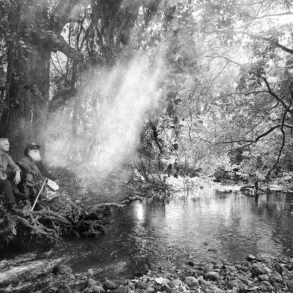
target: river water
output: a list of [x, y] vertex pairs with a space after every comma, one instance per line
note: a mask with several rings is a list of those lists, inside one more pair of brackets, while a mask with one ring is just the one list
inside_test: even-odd
[[221, 192], [213, 188], [200, 187], [200, 189], [187, 193], [179, 193], [167, 203], [155, 201], [134, 202], [127, 208], [118, 211], [106, 235], [97, 240], [81, 241], [75, 241], [67, 244], [62, 253], [71, 257], [70, 263], [75, 271], [80, 272], [93, 268], [97, 269], [101, 275], [131, 277], [142, 273], [149, 268], [180, 266], [190, 259], [198, 261], [210, 261], [225, 260], [233, 262], [241, 261], [249, 254], [261, 254], [293, 256], [293, 195], [277, 194], [271, 194], [261, 195], [258, 200], [244, 195], [239, 192]]

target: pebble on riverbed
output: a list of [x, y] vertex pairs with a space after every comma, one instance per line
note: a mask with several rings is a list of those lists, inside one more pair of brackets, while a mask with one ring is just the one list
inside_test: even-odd
[[205, 275], [205, 279], [207, 280], [214, 281], [218, 281], [220, 278], [220, 274], [217, 272], [209, 272]]
[[199, 286], [199, 282], [197, 278], [196, 280], [196, 278], [192, 276], [189, 276], [185, 278], [185, 283], [191, 288], [198, 286]]

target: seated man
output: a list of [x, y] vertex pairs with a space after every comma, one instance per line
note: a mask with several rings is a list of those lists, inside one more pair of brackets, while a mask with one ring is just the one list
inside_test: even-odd
[[4, 201], [7, 203], [8, 207], [13, 207], [15, 204], [15, 199], [11, 182], [8, 179], [8, 174], [9, 168], [13, 171], [14, 181], [15, 185], [19, 183], [21, 179], [20, 174], [20, 169], [15, 163], [8, 153], [10, 148], [10, 144], [8, 138], [0, 138], [0, 194], [4, 195], [6, 200]]
[[31, 202], [33, 202], [35, 197], [39, 191], [43, 183], [46, 178], [52, 179], [50, 174], [45, 167], [42, 162], [40, 151], [40, 146], [34, 143], [30, 143], [25, 149], [24, 154], [25, 156], [17, 163], [21, 166], [22, 174], [22, 181], [20, 185], [19, 184], [19, 189], [24, 193], [30, 198]]

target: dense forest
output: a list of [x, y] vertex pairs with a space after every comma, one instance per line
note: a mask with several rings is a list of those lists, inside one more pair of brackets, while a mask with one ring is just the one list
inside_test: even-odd
[[[286, 190], [292, 192], [293, 159], [293, 3], [287, 0], [64, 0], [0, 0], [0, 137], [10, 140], [10, 155], [17, 163], [22, 157], [27, 145], [32, 149], [40, 148], [44, 161], [62, 189], [62, 198], [54, 207], [33, 202], [12, 212], [1, 207], [0, 214], [4, 219], [0, 224], [0, 247], [6, 247], [29, 235], [30, 240], [37, 239], [36, 247], [40, 237], [54, 243], [63, 237], [72, 238], [94, 237], [105, 233], [105, 226], [112, 211], [142, 197], [150, 197], [166, 200], [174, 190], [169, 186], [170, 177], [184, 182], [184, 187], [194, 184], [191, 178], [211, 178], [217, 182], [245, 184], [243, 192], [255, 195], [260, 191], [273, 190], [268, 184], [286, 185]], [[47, 181], [36, 183], [34, 197], [38, 200]], [[90, 284], [87, 292], [105, 292], [96, 284]], [[217, 281], [220, 277], [210, 274], [211, 281]], [[257, 262], [254, 256], [250, 256], [248, 262]], [[23, 172], [21, 163], [14, 168]], [[6, 284], [0, 272], [0, 284]], [[159, 287], [164, 291], [164, 284], [159, 282]], [[264, 291], [262, 292], [291, 292], [291, 291]]]
[[[278, 166], [290, 171], [291, 165], [291, 56], [291, 6], [285, 1], [267, 1], [263, 2], [237, 1], [71, 1], [1, 1], [1, 133], [11, 139], [13, 151], [17, 156], [26, 141], [37, 140], [46, 145], [49, 155], [54, 151], [54, 156], [66, 147], [66, 154], [62, 154], [61, 164], [66, 164], [74, 158], [82, 161], [90, 152], [98, 166], [102, 150], [114, 152], [118, 164], [132, 156], [130, 149], [137, 150], [146, 142], [149, 148], [144, 150], [150, 157], [164, 159], [176, 158], [184, 166], [210, 168], [224, 162], [226, 154], [234, 150], [241, 156], [244, 151], [244, 160], [240, 160], [244, 169], [258, 169], [264, 175], [269, 175]], [[118, 142], [119, 134], [130, 133], [126, 142]]]
[[[152, 161], [176, 160], [186, 168], [201, 168], [209, 172], [219, 165], [226, 168], [230, 165], [228, 154], [232, 152], [237, 164], [246, 172], [259, 171], [259, 176], [270, 176], [275, 169], [291, 170], [291, 115], [291, 5], [285, 1], [150, 1], [1, 1], [1, 134], [10, 138], [14, 155], [18, 156], [27, 141], [36, 140], [46, 146], [48, 160], [55, 164], [64, 165], [79, 164], [90, 157], [88, 164], [100, 166], [102, 159], [105, 169], [114, 169], [122, 163], [131, 161], [137, 151]], [[120, 140], [123, 133], [130, 134]]]

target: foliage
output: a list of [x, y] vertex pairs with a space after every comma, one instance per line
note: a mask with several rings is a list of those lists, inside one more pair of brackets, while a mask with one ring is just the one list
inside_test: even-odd
[[[170, 84], [174, 85], [170, 92], [167, 115], [172, 117], [172, 125], [166, 122], [170, 119], [163, 115], [161, 120], [164, 124], [163, 129], [172, 128], [170, 137], [163, 136], [163, 140], [174, 146], [174, 140], [178, 148], [171, 151], [182, 161], [194, 166], [199, 165], [209, 160], [209, 166], [205, 165], [204, 169], [209, 170], [215, 163], [211, 159], [228, 153], [231, 149], [248, 148], [248, 155], [239, 167], [244, 171], [250, 173], [259, 173], [262, 178], [273, 174], [278, 164], [285, 169], [289, 167], [284, 158], [290, 157], [289, 146], [291, 142], [292, 119], [291, 114], [292, 95], [290, 65], [292, 52], [286, 47], [290, 42], [290, 37], [291, 21], [285, 17], [290, 14], [290, 9], [277, 2], [266, 5], [249, 1], [226, 1], [212, 2], [206, 1], [177, 7], [175, 14], [178, 18], [184, 13], [183, 21], [193, 25], [188, 26], [178, 23], [176, 30], [179, 37], [175, 42], [177, 46], [172, 53], [177, 58], [173, 64], [177, 66], [172, 72]], [[182, 66], [178, 70], [179, 60]], [[279, 20], [282, 16], [286, 19]]]
[[[92, 135], [96, 128], [96, 122], [91, 118], [97, 114], [96, 109], [107, 97], [103, 97], [100, 92], [87, 93], [85, 98], [80, 98], [80, 92], [95, 68], [111, 68], [117, 64], [131, 59], [135, 53], [141, 52], [154, 60], [159, 48], [165, 48], [165, 78], [160, 87], [163, 93], [159, 108], [145, 123], [138, 148], [139, 155], [153, 171], [165, 169], [168, 164], [177, 160], [183, 168], [195, 168], [202, 167], [207, 173], [211, 173], [232, 149], [248, 149], [249, 155], [239, 164], [243, 171], [251, 173], [257, 170], [264, 176], [270, 176], [279, 164], [282, 169], [291, 170], [292, 94], [292, 62], [290, 4], [282, 1], [255, 2], [251, 0], [199, 1], [174, 1], [90, 1], [43, 1], [42, 7], [47, 11], [50, 21], [58, 35], [52, 38], [46, 33], [52, 29], [44, 31], [44, 27], [37, 31], [43, 33], [43, 39], [55, 45], [51, 47], [52, 56], [51, 60], [49, 109], [53, 118], [58, 109], [69, 122], [68, 130], [81, 140], [86, 139], [89, 145], [88, 149], [80, 149], [70, 154], [72, 158], [85, 158], [97, 142]], [[13, 35], [11, 29], [5, 30], [9, 23], [8, 17], [12, 2], [1, 0], [3, 14], [0, 25], [1, 49], [1, 62], [6, 66], [10, 62], [6, 45]], [[3, 109], [12, 110], [7, 98], [2, 98]], [[32, 40], [23, 38], [24, 46], [32, 44]], [[64, 42], [60, 43], [61, 36]]]

